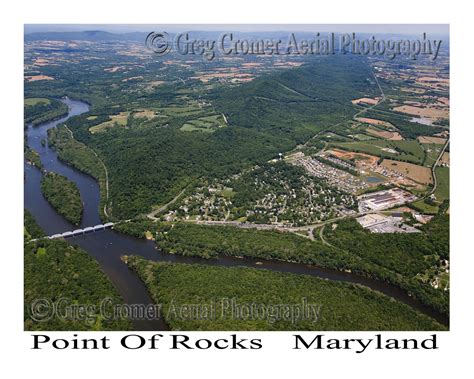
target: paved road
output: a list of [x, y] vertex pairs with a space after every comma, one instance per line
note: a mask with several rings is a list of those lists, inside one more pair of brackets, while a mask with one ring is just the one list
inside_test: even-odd
[[174, 198], [167, 203], [163, 205], [149, 213], [147, 215], [148, 218], [153, 220], [156, 221], [157, 219], [155, 216], [160, 213], [164, 212], [167, 208], [178, 200], [184, 193], [188, 186], [187, 186], [181, 190]]

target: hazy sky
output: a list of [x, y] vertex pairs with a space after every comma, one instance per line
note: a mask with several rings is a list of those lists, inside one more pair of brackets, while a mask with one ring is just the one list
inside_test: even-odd
[[270, 31], [284, 31], [329, 32], [335, 32], [348, 33], [352, 32], [367, 33], [400, 34], [419, 34], [424, 32], [435, 35], [449, 35], [449, 24], [343, 24], [321, 24], [317, 25], [299, 24], [287, 24], [283, 25], [273, 24], [218, 24], [210, 25], [194, 24], [178, 25], [180, 24], [168, 25], [164, 24], [156, 25], [150, 24], [130, 25], [108, 24], [56, 24], [52, 25], [38, 24], [25, 25], [25, 33], [56, 31], [73, 31], [100, 30], [118, 33], [132, 32], [136, 31], [145, 32], [160, 30], [171, 32], [178, 32], [194, 30], [211, 31], [243, 31], [247, 32]]

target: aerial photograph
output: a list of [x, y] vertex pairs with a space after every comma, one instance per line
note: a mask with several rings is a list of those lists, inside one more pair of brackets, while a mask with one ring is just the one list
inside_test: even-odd
[[24, 331], [447, 331], [450, 327], [450, 58], [449, 25], [126, 25], [24, 24]]

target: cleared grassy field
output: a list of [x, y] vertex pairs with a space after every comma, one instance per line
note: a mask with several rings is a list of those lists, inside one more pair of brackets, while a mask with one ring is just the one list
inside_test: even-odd
[[24, 104], [28, 106], [33, 106], [39, 104], [44, 104], [48, 105], [52, 102], [49, 99], [45, 98], [28, 98], [24, 100]]
[[355, 138], [360, 141], [363, 141], [374, 140], [375, 138], [365, 134], [357, 134], [353, 136], [355, 137], [353, 138]]
[[370, 140], [372, 141], [350, 142], [345, 142], [333, 144], [336, 146], [346, 150], [358, 152], [362, 152], [370, 154], [379, 156], [383, 153], [387, 155], [391, 155], [395, 156], [395, 154], [381, 150], [384, 149], [390, 149], [391, 145], [387, 142], [382, 140]]
[[441, 202], [445, 200], [449, 199], [450, 193], [449, 189], [450, 181], [450, 171], [448, 167], [436, 167], [435, 171], [438, 183], [438, 185], [435, 192], [436, 200]]
[[423, 148], [421, 144], [414, 140], [404, 140], [400, 141], [391, 141], [391, 144], [397, 147], [401, 152], [399, 159], [405, 159], [408, 161], [415, 161], [415, 163], [422, 163], [424, 159], [425, 153]]
[[405, 162], [401, 162], [392, 160], [385, 159], [381, 165], [391, 170], [396, 171], [413, 180], [419, 183], [424, 184], [431, 184], [433, 180], [430, 168]]
[[196, 115], [202, 112], [204, 110], [196, 104], [189, 104], [191, 105], [183, 106], [171, 106], [163, 108], [160, 108], [160, 110], [170, 117], [182, 117]]
[[119, 114], [110, 116], [110, 120], [97, 125], [91, 127], [89, 130], [92, 134], [105, 131], [107, 129], [117, 126], [126, 126], [128, 117], [130, 114], [130, 112], [120, 112]]
[[448, 164], [449, 166], [450, 162], [450, 153], [448, 152], [444, 152], [440, 160], [440, 163]]
[[428, 167], [432, 167], [432, 166], [435, 162], [442, 148], [442, 145], [436, 144], [423, 144], [424, 149], [425, 147], [426, 157], [424, 165]]
[[449, 174], [449, 167], [438, 167], [435, 169], [437, 180], [437, 187], [434, 193], [435, 198], [432, 204], [427, 204], [425, 201], [421, 200], [414, 202], [413, 205], [421, 211], [428, 214], [436, 214], [439, 212], [441, 204], [446, 200], [449, 200], [450, 196], [449, 185], [450, 185]]
[[222, 115], [217, 114], [215, 115], [207, 116], [187, 121], [179, 130], [186, 131], [194, 131], [196, 130], [204, 132], [213, 132], [219, 128], [226, 126], [225, 122]]
[[403, 140], [403, 138], [398, 132], [382, 131], [371, 128], [367, 128], [366, 132], [372, 135], [377, 137], [382, 138], [389, 140]]
[[429, 136], [421, 136], [416, 139], [421, 143], [434, 144], [444, 145], [446, 142], [446, 138], [437, 137]]
[[138, 110], [137, 112], [133, 113], [133, 117], [136, 119], [140, 118], [144, 118], [148, 120], [150, 120], [154, 118], [155, 116], [155, 111], [151, 110]]
[[350, 151], [361, 152], [383, 157], [392, 158], [398, 160], [404, 160], [411, 163], [420, 164], [423, 162], [425, 154], [423, 147], [416, 141], [412, 140], [390, 141], [377, 139], [368, 141], [335, 143], [334, 146]]
[[439, 210], [438, 206], [425, 203], [426, 202], [422, 200], [418, 200], [412, 204], [423, 213], [428, 214], [437, 214]]

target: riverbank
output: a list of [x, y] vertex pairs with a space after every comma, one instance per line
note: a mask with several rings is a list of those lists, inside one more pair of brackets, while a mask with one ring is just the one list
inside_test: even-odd
[[132, 255], [126, 260], [129, 267], [134, 270], [145, 283], [156, 304], [162, 305], [163, 316], [172, 330], [235, 331], [262, 330], [319, 330], [346, 331], [388, 330], [392, 331], [411, 330], [447, 330], [441, 324], [408, 306], [362, 286], [334, 281], [329, 281], [310, 276], [276, 272], [240, 267], [215, 267], [204, 265], [191, 265], [176, 263], [153, 262]]
[[[350, 273], [293, 263], [239, 258], [228, 256], [220, 256], [215, 259], [205, 261], [199, 257], [180, 256], [165, 253], [156, 249], [155, 244], [150, 241], [137, 239], [111, 230], [107, 230], [73, 238], [67, 241], [77, 244], [91, 256], [95, 258], [126, 304], [153, 304], [153, 300], [143, 282], [122, 262], [121, 257], [131, 253], [152, 261], [165, 261], [194, 264], [206, 262], [207, 265], [229, 267], [243, 266], [282, 272], [287, 272], [299, 275], [304, 274], [331, 280], [350, 282], [364, 285], [409, 305], [433, 317], [447, 322], [447, 318], [434, 312], [394, 286]], [[100, 210], [100, 187], [93, 178], [65, 164], [58, 156], [58, 152], [51, 148], [48, 143], [44, 146], [39, 142], [47, 137], [47, 131], [67, 120], [67, 118], [26, 130], [28, 146], [39, 154], [42, 163], [47, 171], [55, 172], [64, 176], [77, 185], [84, 203], [84, 211], [80, 227], [92, 226], [101, 223]], [[37, 168], [30, 165], [25, 165], [25, 192], [24, 196], [25, 206], [35, 218], [47, 235], [65, 232], [76, 228], [54, 210], [41, 195], [40, 186], [41, 174]], [[133, 325], [136, 330], [166, 330], [166, 324], [159, 320], [134, 320]], [[70, 107], [69, 117], [87, 112], [89, 108], [86, 104], [71, 100], [64, 100]]]

